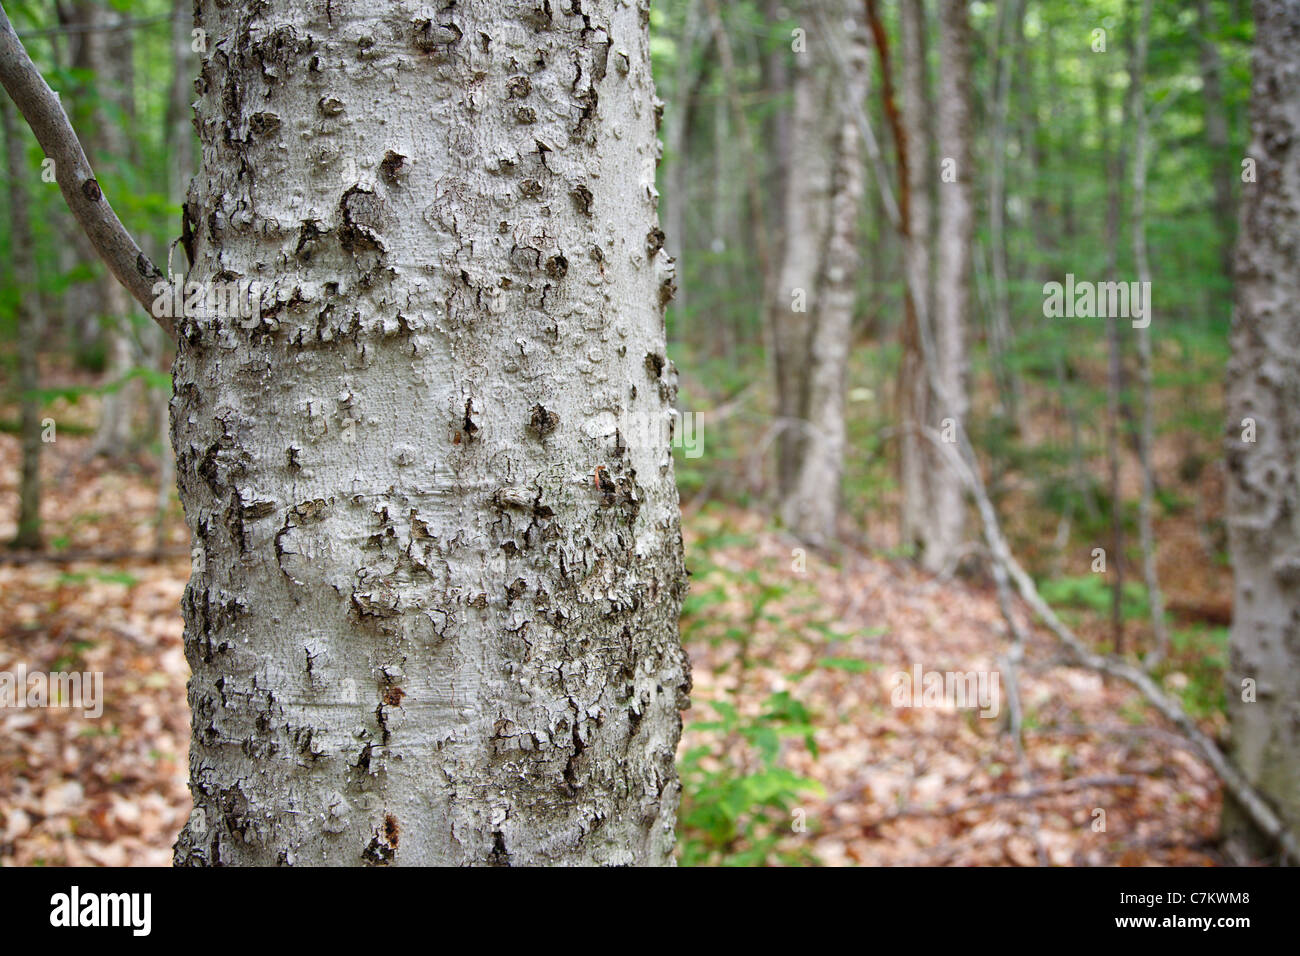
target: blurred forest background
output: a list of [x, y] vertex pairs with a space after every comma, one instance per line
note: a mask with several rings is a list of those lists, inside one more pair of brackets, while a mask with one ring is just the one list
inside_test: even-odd
[[[1252, 28], [1249, 4], [1235, 0], [1004, 0], [969, 3], [963, 78], [937, 3], [654, 0], [650, 25], [665, 144], [658, 184], [665, 245], [676, 259], [678, 293], [667, 309], [669, 348], [700, 445], [675, 449], [692, 581], [681, 629], [696, 675], [681, 755], [680, 861], [687, 864], [1219, 864], [1220, 781], [1182, 734], [1128, 685], [1075, 665], [990, 569], [975, 510], [965, 508], [949, 537], [926, 526], [941, 507], [917, 492], [941, 466], [916, 426], [943, 422], [924, 407], [927, 322], [944, 322], [945, 160], [953, 158], [970, 200], [965, 325], [968, 407], [960, 419], [1010, 547], [1064, 623], [1091, 649], [1139, 663], [1211, 740], [1223, 737], [1232, 579], [1224, 517], [1224, 380], [1233, 297], [1231, 258], [1246, 145]], [[0, 560], [0, 667], [103, 670], [116, 688], [101, 722], [58, 711], [0, 711], [0, 864], [165, 864], [188, 812], [186, 676], [178, 605], [191, 562], [166, 433], [170, 345], [95, 259], [41, 168], [42, 152], [6, 102], [0, 317], [0, 537], [25, 546]], [[4, 7], [80, 132], [106, 195], [158, 265], [183, 272], [179, 207], [196, 159], [188, 105], [196, 63], [185, 0], [23, 0]], [[844, 307], [842, 380], [843, 449], [821, 464], [788, 421], [808, 417], [781, 383], [818, 367], [817, 349], [789, 352], [780, 340], [800, 275]], [[928, 670], [1001, 670], [1015, 701], [991, 721], [967, 711], [891, 707], [890, 676], [920, 663]], [[1070, 275], [1093, 281], [1150, 280], [1154, 305], [1148, 335], [1123, 320], [1045, 317], [1044, 284]], [[23, 406], [42, 423], [40, 522], [20, 516]], [[945, 87], [968, 91], [967, 144], [945, 138]], [[39, 303], [39, 337], [18, 335], [22, 295]], [[15, 234], [14, 200], [28, 204], [30, 239]]]

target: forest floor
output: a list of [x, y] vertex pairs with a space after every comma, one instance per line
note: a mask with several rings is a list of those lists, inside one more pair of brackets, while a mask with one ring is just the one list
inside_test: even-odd
[[[980, 582], [929, 579], [904, 562], [847, 550], [830, 563], [809, 554], [803, 567], [792, 543], [752, 511], [711, 505], [686, 511], [685, 526], [692, 588], [683, 619], [683, 637], [693, 661], [695, 688], [684, 741], [683, 861], [697, 863], [1194, 865], [1219, 863], [1213, 845], [1221, 795], [1214, 775], [1129, 689], [1063, 663], [1049, 634], [1031, 629], [1018, 686], [1024, 711], [1022, 759], [1008, 733], [1006, 686], [996, 719], [966, 708], [892, 706], [891, 694], [901, 671], [1001, 671], [1008, 638], [993, 590]], [[186, 679], [179, 604], [189, 570], [186, 530], [173, 500], [164, 559], [0, 563], [0, 671], [103, 671], [107, 693], [101, 720], [64, 708], [0, 709], [0, 865], [168, 865], [174, 836], [188, 815]], [[155, 475], [145, 463], [113, 468], [86, 458], [89, 437], [61, 435], [45, 457], [47, 535], [61, 552], [148, 552], [154, 547]], [[12, 535], [19, 452], [14, 436], [0, 434], [0, 539]], [[1208, 713], [1202, 724], [1214, 734], [1221, 730], [1221, 717]], [[1167, 687], [1188, 683], [1176, 669], [1164, 677]]]
[[[997, 672], [1006, 679], [1007, 630], [992, 586], [934, 579], [906, 564], [859, 553], [843, 553], [835, 566], [808, 556], [806, 573], [791, 573], [793, 542], [767, 529], [755, 514], [708, 508], [687, 522], [688, 548], [698, 565], [683, 630], [694, 666], [695, 688], [683, 748], [708, 747], [710, 766], [732, 777], [768, 777], [753, 720], [790, 709], [784, 697], [765, 708], [772, 695], [790, 695], [811, 727], [817, 756], [801, 740], [798, 726], [789, 726], [779, 762], [810, 784], [791, 804], [803, 813], [770, 814], [764, 825], [776, 839], [764, 854], [767, 862], [815, 861], [828, 865], [1213, 865], [1221, 789], [1213, 773], [1131, 688], [1065, 663], [1049, 631], [1029, 629], [1017, 685], [1023, 708], [1021, 757], [1008, 730], [1008, 693], [1003, 683], [998, 715], [950, 706], [893, 706], [901, 672]], [[724, 827], [683, 828], [688, 848], [695, 842], [703, 860], [722, 861], [764, 838], [760, 827], [746, 833], [743, 819], [732, 847]], [[713, 720], [714, 700], [740, 711], [735, 720]], [[1175, 669], [1165, 676], [1166, 687], [1184, 686], [1188, 678]], [[683, 819], [690, 824], [692, 811], [689, 785]], [[807, 824], [805, 833], [790, 832], [796, 818]], [[1213, 717], [1202, 723], [1213, 734], [1220, 725]]]

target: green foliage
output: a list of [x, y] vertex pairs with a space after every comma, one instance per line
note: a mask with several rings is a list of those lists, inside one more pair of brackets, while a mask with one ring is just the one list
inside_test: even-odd
[[[1041, 596], [1053, 607], [1086, 610], [1103, 617], [1109, 615], [1112, 602], [1112, 579], [1102, 573], [1091, 573], [1082, 575], [1058, 578], [1042, 582], [1037, 586]], [[1149, 614], [1149, 607], [1142, 583], [1126, 579], [1122, 588], [1121, 611], [1125, 620], [1145, 620]]]
[[1170, 636], [1170, 658], [1162, 667], [1165, 685], [1176, 691], [1189, 714], [1198, 719], [1226, 712], [1226, 697], [1223, 677], [1228, 668], [1228, 651], [1229, 629], [1222, 627], [1193, 627], [1173, 630]]
[[817, 753], [810, 714], [793, 696], [784, 691], [769, 696], [757, 716], [743, 717], [734, 704], [720, 699], [709, 703], [718, 718], [691, 724], [690, 730], [710, 732], [724, 746], [720, 750], [705, 745], [690, 749], [678, 764], [684, 790], [680, 815], [680, 863], [687, 866], [708, 865], [750, 866], [813, 862], [806, 850], [782, 848], [782, 837], [791, 832], [792, 814], [802, 795], [821, 791], [820, 785], [785, 768], [780, 762], [783, 740], [798, 737], [815, 757]]
[[[689, 748], [678, 762], [683, 791], [679, 822], [679, 852], [682, 865], [769, 865], [813, 862], [809, 854], [790, 839], [794, 811], [803, 796], [820, 791], [817, 783], [793, 772], [782, 759], [790, 746], [801, 746], [815, 758], [818, 754], [812, 714], [788, 689], [769, 695], [756, 712], [746, 705], [745, 676], [751, 661], [754, 636], [761, 627], [779, 633], [789, 626], [788, 615], [795, 611], [783, 604], [779, 614], [773, 604], [796, 595], [796, 585], [756, 568], [737, 570], [708, 559], [722, 548], [745, 549], [753, 546], [753, 536], [737, 532], [705, 508], [699, 536], [691, 543], [687, 562], [693, 573], [692, 589], [684, 601], [681, 630], [687, 648], [705, 646], [719, 650], [717, 669], [738, 675], [723, 697], [694, 701], [694, 707], [711, 710], [713, 719], [692, 722], [686, 732], [704, 737], [708, 743]], [[827, 622], [815, 619], [806, 624], [809, 631], [822, 635], [833, 634]], [[793, 683], [804, 675], [789, 675]]]
[[819, 666], [831, 669], [840, 670], [852, 673], [863, 673], [877, 669], [879, 665], [875, 662], [867, 661], [857, 658], [835, 657], [825, 657], [818, 661]]

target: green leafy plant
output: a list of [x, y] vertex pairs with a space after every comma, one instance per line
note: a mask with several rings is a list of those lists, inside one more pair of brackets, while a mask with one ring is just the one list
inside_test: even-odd
[[720, 700], [709, 702], [718, 719], [693, 723], [689, 729], [716, 734], [718, 746], [699, 745], [686, 752], [679, 766], [683, 786], [679, 849], [682, 866], [710, 865], [751, 866], [816, 862], [806, 849], [785, 847], [781, 841], [790, 831], [793, 812], [803, 795], [822, 791], [817, 782], [797, 774], [782, 764], [783, 740], [798, 738], [814, 757], [817, 753], [810, 713], [787, 690], [770, 695], [757, 716], [743, 716], [732, 703]]

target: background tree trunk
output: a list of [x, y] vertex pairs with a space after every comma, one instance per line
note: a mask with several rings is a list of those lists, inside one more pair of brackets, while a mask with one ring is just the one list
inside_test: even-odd
[[[935, 259], [934, 330], [934, 393], [930, 411], [930, 425], [944, 433], [949, 419], [955, 436], [964, 432], [969, 405], [967, 340], [973, 224], [970, 87], [971, 34], [967, 6], [962, 0], [941, 0], [939, 17], [940, 85], [936, 140], [941, 158], [954, 160], [955, 182], [940, 182], [938, 190], [938, 218]], [[948, 567], [959, 558], [965, 542], [966, 520], [964, 493], [960, 478], [931, 444], [930, 461], [931, 512], [922, 563], [933, 572]]]
[[[1163, 597], [1159, 582], [1153, 521], [1155, 486], [1152, 457], [1154, 441], [1154, 409], [1151, 331], [1149, 324], [1137, 328], [1138, 343], [1140, 398], [1139, 457], [1142, 481], [1139, 503], [1139, 531], [1144, 580], [1148, 597], [1154, 644], [1147, 663], [1153, 665], [1164, 658], [1168, 650], [1169, 636], [1165, 621]], [[1131, 214], [1134, 255], [1138, 282], [1150, 283], [1151, 277], [1146, 236], [1146, 188], [1148, 125], [1145, 101], [1141, 91], [1145, 78], [1151, 14], [1151, 0], [1144, 0], [1140, 15], [1139, 28], [1130, 84], [1134, 132], [1133, 197]]]
[[[1125, 383], [1122, 350], [1117, 317], [1108, 313], [1105, 322], [1107, 349], [1107, 393], [1106, 436], [1111, 518], [1111, 529], [1107, 566], [1111, 582], [1111, 626], [1114, 649], [1122, 654], [1124, 647], [1123, 589], [1126, 561], [1124, 538], [1124, 505], [1120, 482], [1121, 468], [1121, 402]], [[1108, 172], [1105, 226], [1107, 240], [1106, 275], [1117, 275], [1121, 222], [1121, 203], [1120, 190], [1126, 163], [1123, 143], [1113, 144], [1109, 119], [1110, 99], [1106, 76], [1096, 77], [1094, 87], [1097, 113], [1101, 120], [1101, 158]]]
[[[685, 262], [684, 256], [687, 247], [686, 214], [689, 198], [689, 185], [687, 153], [694, 96], [702, 72], [696, 69], [694, 59], [702, 55], [695, 50], [701, 31], [700, 0], [688, 0], [682, 34], [678, 45], [673, 94], [677, 107], [667, 118], [665, 142], [668, 163], [664, 201], [665, 246], [676, 262]], [[672, 306], [674, 335], [680, 342], [686, 329], [686, 283], [679, 280], [679, 287]]]
[[1020, 428], [1022, 404], [1018, 373], [1011, 363], [1009, 354], [1013, 346], [1006, 235], [1006, 183], [1008, 119], [1011, 95], [1011, 73], [1023, 32], [1023, 22], [1027, 0], [999, 0], [996, 27], [995, 63], [997, 67], [994, 79], [990, 166], [989, 202], [990, 230], [989, 244], [991, 265], [993, 314], [990, 320], [990, 344], [998, 375], [1000, 392], [1011, 427]]
[[42, 546], [40, 461], [42, 446], [39, 400], [33, 392], [39, 387], [39, 346], [44, 336], [44, 323], [30, 222], [27, 182], [32, 174], [25, 160], [25, 127], [15, 120], [13, 105], [6, 98], [0, 106], [6, 152], [11, 230], [11, 265], [17, 296], [18, 380], [22, 458], [19, 481], [19, 507], [16, 534], [11, 543], [16, 548], [37, 549]]
[[[928, 128], [931, 106], [927, 78], [925, 10], [923, 1], [900, 4], [901, 122], [906, 147], [900, 151], [906, 183], [900, 190], [900, 205], [907, 210], [904, 242], [905, 304], [898, 396], [900, 415], [900, 480], [902, 491], [901, 544], [923, 554], [931, 516], [930, 463], [927, 440], [918, 432], [929, 420], [929, 382], [921, 336], [933, 334], [921, 328], [921, 322], [931, 322], [932, 289], [930, 271], [931, 217], [929, 190], [937, 175]], [[925, 291], [918, 302], [917, 290]]]
[[[96, 29], [83, 38], [87, 66], [101, 83], [98, 94], [109, 109], [96, 108], [89, 154], [97, 169], [105, 170], [129, 162], [134, 148], [129, 125], [133, 112], [132, 34], [130, 30], [106, 30], [126, 17], [106, 5], [95, 7], [89, 23]], [[116, 459], [125, 455], [131, 443], [133, 414], [141, 402], [140, 380], [122, 381], [136, 365], [137, 357], [131, 325], [134, 303], [113, 276], [104, 271], [98, 283], [99, 299], [95, 308], [107, 323], [103, 331], [105, 354], [105, 375], [109, 383], [122, 383], [103, 395], [92, 453]]]
[[676, 490], [665, 427], [675, 398], [675, 370], [664, 354], [663, 308], [672, 286], [655, 211], [656, 122], [644, 4], [468, 0], [445, 8], [339, 0], [326, 4], [279, 0], [252, 6], [202, 0], [195, 25], [208, 31], [197, 100], [202, 162], [185, 209], [196, 283], [260, 279], [268, 287], [257, 322], [215, 313], [180, 320], [172, 420], [182, 502], [195, 539], [196, 565], [184, 601], [193, 727], [190, 780], [195, 809], [175, 848], [177, 864], [658, 864], [670, 861], [679, 786], [673, 760], [689, 683], [676, 628], [684, 582]]
[[[1206, 143], [1211, 152], [1211, 173], [1214, 196], [1215, 219], [1220, 229], [1220, 253], [1224, 278], [1232, 275], [1233, 244], [1235, 220], [1233, 179], [1236, 159], [1229, 152], [1228, 119], [1223, 97], [1222, 78], [1222, 62], [1214, 36], [1214, 23], [1208, 0], [1197, 0], [1197, 27], [1199, 38]], [[1229, 304], [1224, 296], [1214, 295], [1213, 300], [1223, 300], [1225, 311]]]
[[829, 224], [832, 165], [838, 128], [830, 97], [833, 63], [828, 37], [818, 37], [812, 12], [805, 4], [798, 13], [808, 37], [807, 49], [794, 55], [793, 81], [792, 136], [782, 215], [782, 251], [771, 311], [779, 436], [777, 462], [778, 500], [784, 501], [796, 488], [805, 442], [810, 347], [820, 300], [819, 282], [822, 272]]
[[[192, 46], [193, 4], [188, 0], [173, 0], [171, 25], [172, 78], [166, 116], [168, 151], [167, 187], [169, 203], [182, 208], [195, 170], [195, 142], [192, 101], [197, 58]], [[169, 391], [160, 389], [151, 392], [151, 415], [157, 423], [161, 448], [157, 483], [155, 549], [161, 552], [166, 544], [167, 521], [176, 487], [175, 456], [170, 443]], [[146, 331], [152, 348], [154, 365], [166, 371], [173, 359], [172, 344], [160, 328], [151, 327]], [[155, 259], [166, 263], [168, 250], [158, 250]], [[182, 272], [186, 270], [188, 262], [175, 267]]]
[[[1251, 112], [1253, 138], [1247, 155], [1256, 162], [1257, 182], [1244, 186], [1236, 264], [1237, 307], [1231, 336], [1232, 354], [1226, 380], [1228, 421], [1227, 462], [1228, 467], [1227, 508], [1235, 587], [1227, 697], [1235, 762], [1292, 829], [1300, 828], [1300, 549], [1300, 363], [1300, 279], [1294, 255], [1300, 246], [1300, 0], [1257, 0]], [[1236, 804], [1225, 799], [1223, 829], [1230, 842], [1253, 854], [1263, 848], [1252, 826]], [[1249, 418], [1256, 424], [1255, 442], [1244, 441], [1243, 420]], [[1255, 681], [1255, 701], [1243, 700], [1245, 679]]]
[[[846, 72], [835, 108], [838, 143], [828, 237], [808, 359], [806, 409], [807, 433], [792, 493], [783, 500], [782, 512], [785, 525], [802, 540], [824, 548], [836, 540], [846, 442], [845, 387], [857, 287], [856, 278], [859, 262], [859, 216], [864, 190], [864, 170], [855, 113], [863, 107], [868, 73], [864, 31], [858, 17], [852, 18], [854, 29], [847, 45]], [[847, 29], [847, 10], [838, 5], [839, 21]]]

